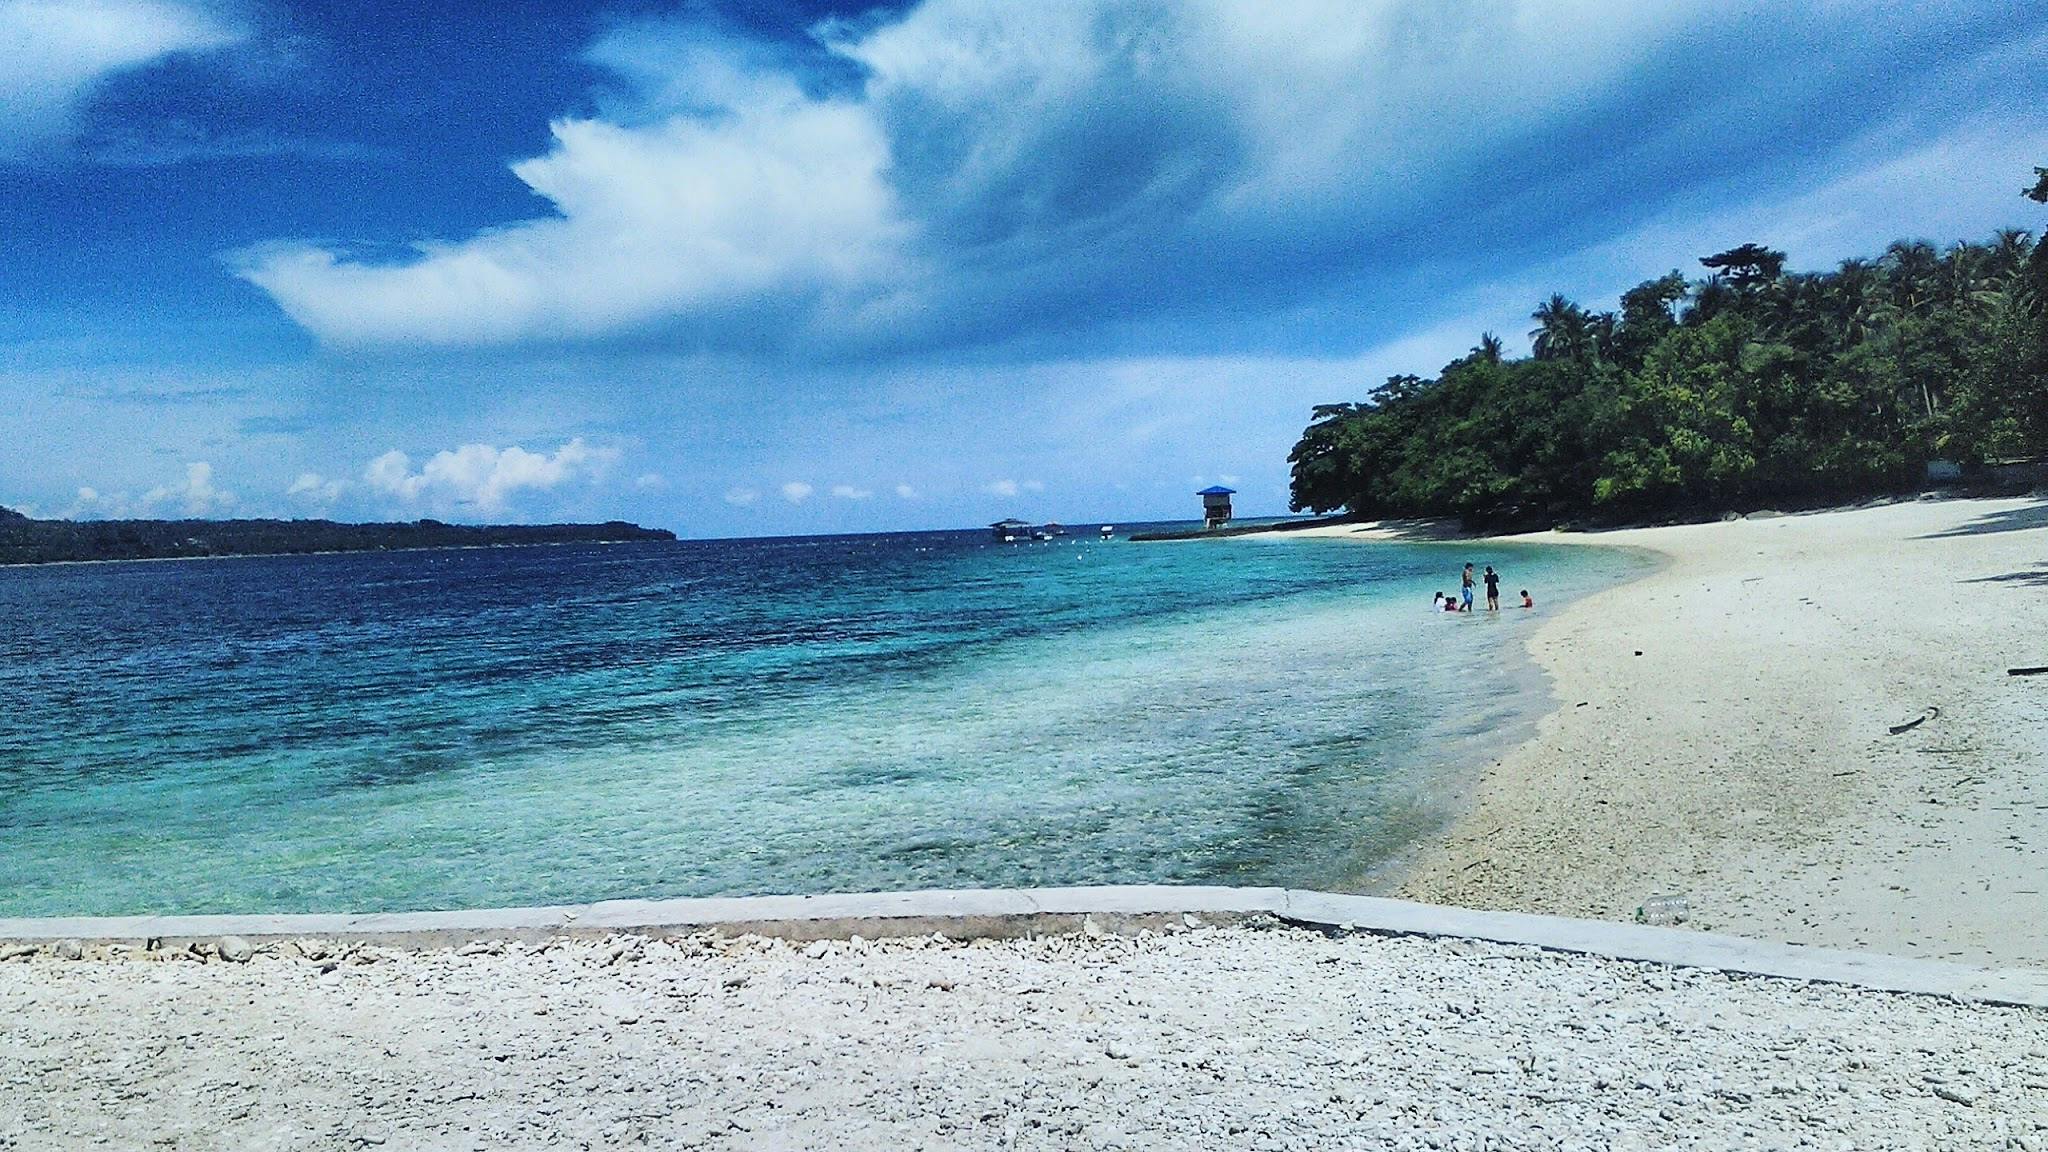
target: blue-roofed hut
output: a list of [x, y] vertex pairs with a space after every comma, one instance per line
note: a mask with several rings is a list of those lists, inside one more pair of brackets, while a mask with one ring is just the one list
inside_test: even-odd
[[1206, 488], [1196, 493], [1203, 498], [1205, 531], [1223, 527], [1230, 521], [1232, 514], [1230, 497], [1236, 493], [1234, 489], [1218, 485]]

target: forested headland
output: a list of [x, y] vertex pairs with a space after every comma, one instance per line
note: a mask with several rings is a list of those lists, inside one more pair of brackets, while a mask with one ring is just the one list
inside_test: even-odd
[[[1531, 356], [1511, 359], [1492, 333], [1434, 377], [1394, 376], [1361, 403], [1321, 405], [1290, 456], [1294, 509], [1385, 517], [1454, 516], [1494, 523], [1602, 522], [1850, 499], [1910, 489], [1923, 482], [1930, 460], [1970, 465], [2048, 455], [2048, 243], [2015, 228], [1946, 248], [1907, 240], [1827, 272], [1786, 272], [1784, 253], [1749, 243], [1702, 258], [1703, 276], [1671, 272], [1624, 292], [1615, 311], [1593, 311], [1555, 295], [1535, 309]], [[2048, 169], [2039, 169], [2028, 198], [2048, 204]]]
[[617, 521], [595, 524], [516, 525], [455, 525], [433, 520], [393, 523], [343, 523], [325, 520], [126, 520], [78, 521], [33, 519], [0, 507], [0, 564], [366, 551], [405, 549], [674, 540], [674, 533]]

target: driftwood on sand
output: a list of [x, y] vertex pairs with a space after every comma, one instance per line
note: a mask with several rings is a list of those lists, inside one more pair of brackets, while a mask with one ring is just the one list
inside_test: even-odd
[[1888, 732], [1892, 735], [1897, 735], [1913, 729], [1928, 721], [1940, 715], [1940, 708], [1933, 706], [1928, 706], [1920, 717], [1904, 723], [1890, 726]]

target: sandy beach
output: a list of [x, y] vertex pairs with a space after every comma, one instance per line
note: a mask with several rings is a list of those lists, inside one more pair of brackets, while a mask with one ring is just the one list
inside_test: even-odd
[[1089, 934], [958, 943], [927, 938], [801, 943], [743, 937], [567, 939], [412, 952], [318, 941], [279, 944], [238, 965], [161, 953], [81, 961], [46, 956], [0, 964], [0, 1147], [411, 1149], [707, 1147], [772, 1149], [1371, 1148], [2048, 1148], [2048, 1016], [2035, 1011], [1569, 956], [1524, 947], [1225, 926], [1127, 937]]
[[[2006, 966], [2048, 967], [2048, 677], [2008, 677], [2008, 667], [2048, 664], [2048, 502], [2012, 500], [1922, 500], [1851, 510], [1597, 533], [1533, 533], [1518, 541], [1649, 548], [1669, 558], [1657, 573], [1571, 604], [1535, 631], [1528, 648], [1550, 678], [1557, 705], [1531, 740], [1488, 768], [1471, 806], [1441, 843], [1423, 850], [1400, 894], [1430, 902], [1625, 919], [1650, 895], [1684, 894], [1693, 926], [1755, 937]], [[1401, 526], [1316, 528], [1315, 534], [1366, 539], [1415, 535]], [[1446, 561], [1489, 563], [1484, 540], [1463, 541]], [[1480, 618], [1457, 618], [1444, 626], [1484, 626]]]

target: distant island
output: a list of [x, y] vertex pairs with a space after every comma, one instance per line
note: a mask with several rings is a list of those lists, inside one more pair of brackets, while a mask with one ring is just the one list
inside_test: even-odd
[[120, 520], [80, 521], [35, 519], [0, 506], [0, 564], [15, 564], [476, 547], [675, 540], [673, 532], [617, 521], [594, 524], [501, 525], [456, 525], [428, 519], [399, 523], [343, 523], [326, 520], [237, 519], [233, 520]]

